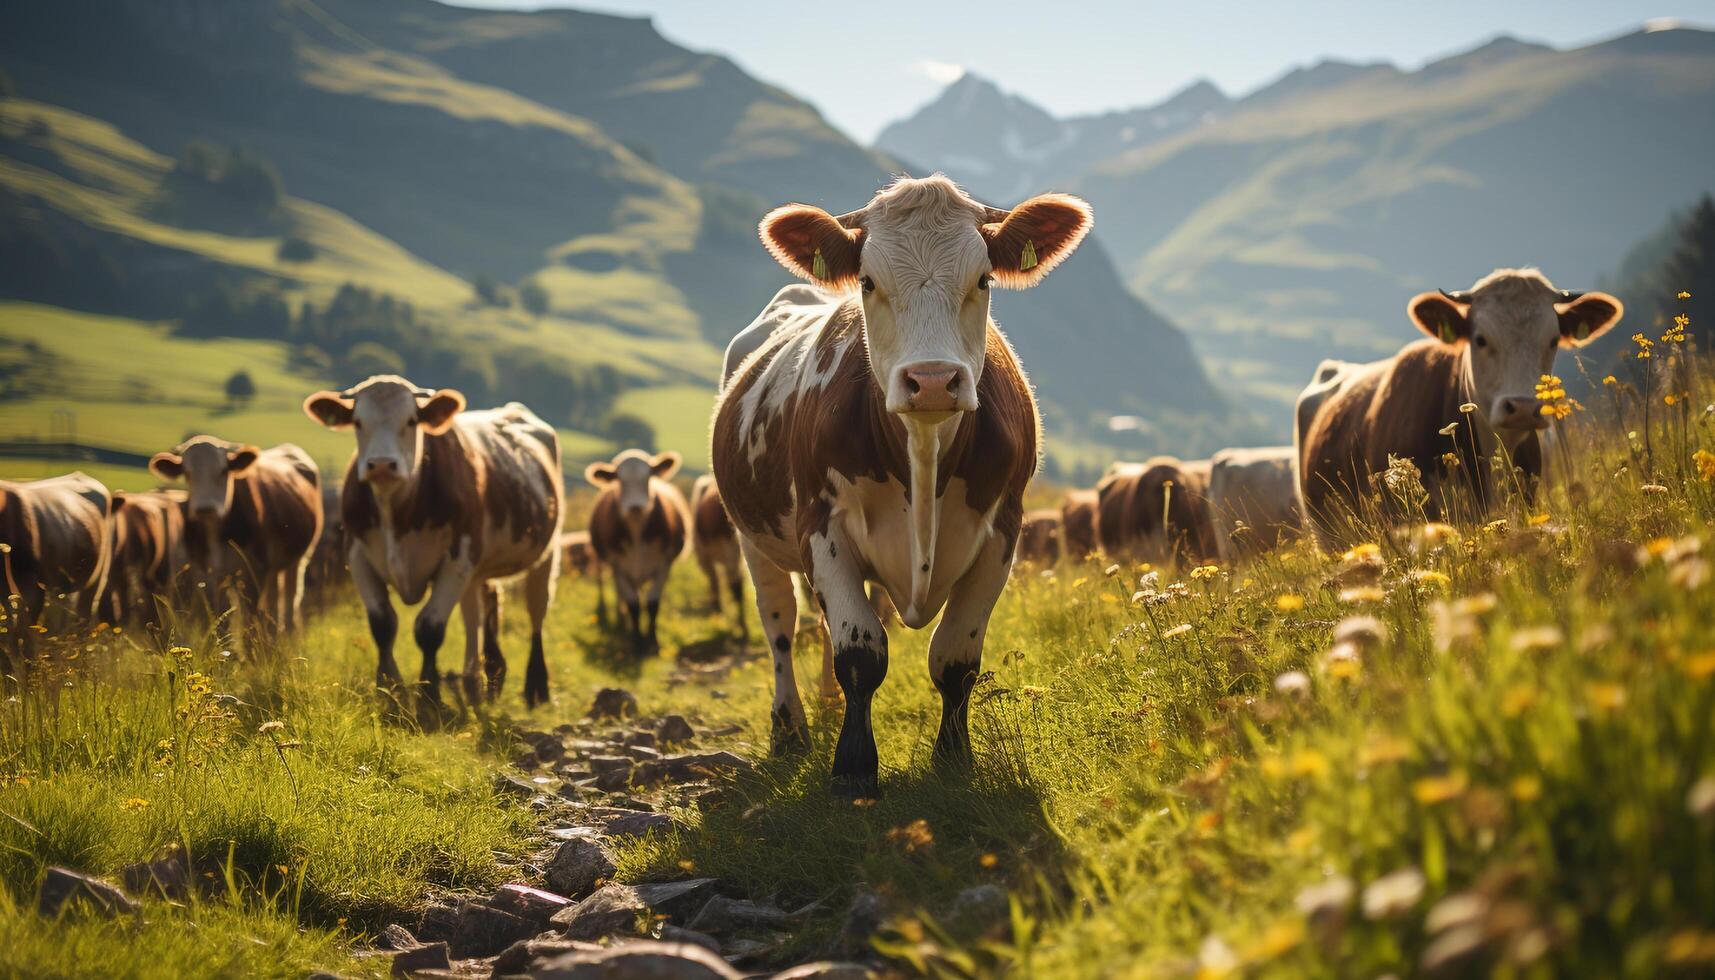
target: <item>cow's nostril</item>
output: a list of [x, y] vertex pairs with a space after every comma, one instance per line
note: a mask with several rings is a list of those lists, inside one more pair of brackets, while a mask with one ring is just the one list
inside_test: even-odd
[[955, 373], [947, 384], [945, 389], [950, 393], [956, 393], [959, 389], [961, 381], [961, 376]]
[[921, 391], [921, 386], [914, 376], [907, 374], [905, 377], [905, 384], [909, 393], [913, 395], [917, 394]]
[[1516, 410], [1516, 405], [1511, 402], [1507, 402], [1504, 406], [1506, 414], [1513, 414]]

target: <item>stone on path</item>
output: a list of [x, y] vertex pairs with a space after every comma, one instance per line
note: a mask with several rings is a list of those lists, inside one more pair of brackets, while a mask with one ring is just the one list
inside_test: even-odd
[[617, 935], [635, 935], [640, 917], [654, 915], [678, 916], [711, 893], [716, 883], [714, 879], [702, 878], [676, 882], [629, 885], [614, 883], [607, 884], [577, 904], [557, 912], [550, 921], [562, 928], [565, 937], [573, 939], [599, 939]]
[[635, 715], [639, 712], [637, 698], [629, 691], [618, 688], [604, 688], [598, 691], [587, 716], [594, 719], [621, 719]]
[[103, 879], [62, 867], [55, 866], [49, 868], [38, 895], [37, 912], [45, 917], [57, 917], [68, 904], [74, 904], [109, 918], [137, 911], [138, 906], [120, 887]]
[[862, 964], [845, 962], [824, 961], [804, 964], [787, 969], [772, 975], [768, 980], [873, 980], [877, 975], [873, 969]]
[[590, 837], [576, 837], [562, 843], [552, 859], [544, 870], [548, 887], [557, 893], [575, 900], [587, 896], [602, 882], [610, 878], [617, 871], [613, 856], [604, 843]]
[[693, 740], [695, 736], [695, 732], [692, 726], [682, 715], [673, 714], [663, 717], [657, 724], [655, 732], [659, 743], [668, 744], [684, 743]]
[[639, 941], [597, 951], [574, 952], [549, 960], [530, 970], [528, 975], [535, 980], [740, 980], [742, 975], [713, 953], [697, 945], [649, 941]]
[[554, 913], [572, 904], [572, 899], [566, 896], [520, 883], [511, 883], [501, 886], [487, 904], [491, 906], [540, 924], [546, 923]]

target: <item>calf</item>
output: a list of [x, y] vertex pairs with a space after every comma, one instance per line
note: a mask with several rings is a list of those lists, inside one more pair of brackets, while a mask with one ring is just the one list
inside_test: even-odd
[[1094, 489], [1075, 489], [1067, 492], [1061, 505], [1062, 543], [1066, 555], [1073, 560], [1081, 561], [1087, 559], [1096, 553], [1099, 543], [1097, 520], [1099, 508], [1099, 495]]
[[1061, 554], [1062, 518], [1059, 510], [1048, 509], [1032, 511], [1024, 515], [1017, 550], [1017, 559], [1041, 565], [1052, 565], [1058, 562]]
[[[1604, 293], [1559, 291], [1537, 269], [1498, 269], [1464, 292], [1423, 292], [1407, 303], [1408, 318], [1429, 337], [1409, 344], [1391, 358], [1366, 364], [1325, 362], [1297, 401], [1295, 435], [1301, 512], [1326, 545], [1343, 544], [1345, 527], [1372, 497], [1371, 475], [1387, 470], [1390, 456], [1409, 461], [1418, 469], [1429, 498], [1423, 509], [1428, 518], [1450, 517], [1463, 500], [1479, 515], [1491, 508], [1498, 488], [1487, 461], [1499, 452], [1523, 473], [1527, 490], [1542, 470], [1538, 433], [1548, 425], [1534, 391], [1539, 378], [1552, 372], [1558, 350], [1583, 346], [1613, 327], [1624, 314], [1620, 301]], [[1397, 507], [1384, 499], [1384, 519], [1398, 516]]]
[[1210, 460], [1186, 462], [1162, 455], [1140, 464], [1116, 463], [1098, 486], [1098, 536], [1103, 552], [1110, 558], [1164, 564], [1170, 561], [1197, 562], [1216, 559], [1218, 552], [1209, 498]]
[[355, 430], [357, 446], [342, 487], [341, 514], [349, 544], [345, 558], [366, 610], [378, 653], [377, 684], [395, 688], [402, 683], [393, 652], [398, 624], [389, 589], [410, 605], [425, 600], [412, 630], [423, 659], [419, 685], [426, 707], [440, 703], [436, 658], [453, 608], [458, 605], [465, 629], [464, 693], [472, 703], [499, 697], [508, 667], [499, 643], [499, 583], [521, 577], [533, 635], [523, 691], [528, 708], [546, 702], [549, 688], [542, 631], [557, 580], [563, 499], [559, 442], [555, 430], [518, 402], [493, 410], [465, 411], [465, 396], [452, 389], [428, 390], [395, 375], [374, 376], [344, 392], [323, 391], [308, 397], [303, 408], [310, 417], [331, 428]]
[[697, 479], [693, 487], [691, 502], [692, 525], [691, 536], [692, 553], [709, 582], [714, 609], [720, 611], [722, 575], [732, 595], [741, 637], [748, 637], [747, 622], [743, 607], [742, 568], [738, 536], [722, 501], [720, 491], [713, 475], [705, 474]]
[[[684, 496], [669, 481], [682, 460], [676, 451], [653, 456], [636, 449], [623, 451], [609, 463], [592, 463], [585, 469], [586, 480], [599, 489], [588, 524], [597, 559], [612, 572], [617, 601], [637, 652], [656, 652], [659, 648], [656, 628], [661, 595], [672, 566], [685, 548], [688, 517]], [[642, 618], [645, 605], [647, 609], [647, 628]]]
[[1219, 560], [1227, 564], [1271, 550], [1300, 528], [1293, 446], [1280, 446], [1249, 449], [1223, 449], [1211, 458], [1209, 494]]
[[837, 218], [810, 205], [788, 205], [768, 214], [760, 228], [764, 244], [787, 269], [838, 295], [789, 286], [729, 347], [712, 433], [712, 465], [736, 527], [774, 657], [773, 735], [776, 752], [805, 744], [807, 728], [790, 657], [796, 608], [789, 573], [807, 574], [833, 637], [832, 673], [845, 694], [845, 713], [833, 761], [834, 785], [844, 793], [867, 797], [878, 790], [878, 756], [870, 720], [872, 699], [888, 668], [888, 636], [864, 592], [866, 580], [882, 585], [908, 628], [923, 628], [946, 607], [929, 646], [929, 669], [943, 700], [936, 758], [969, 759], [968, 707], [989, 615], [1008, 578], [1023, 515], [1023, 494], [1036, 465], [1040, 426], [1032, 393], [1013, 352], [989, 316], [990, 285], [1028, 288], [1071, 254], [1092, 224], [1086, 203], [1060, 194], [1036, 197], [1007, 212], [979, 205], [941, 174], [925, 179], [899, 179], [860, 210]]
[[265, 450], [231, 443], [204, 434], [152, 458], [149, 467], [162, 480], [184, 479], [188, 486], [185, 537], [191, 571], [210, 591], [216, 610], [223, 610], [226, 586], [236, 589], [245, 614], [260, 616], [287, 630], [299, 625], [303, 581], [308, 558], [321, 534], [323, 517], [319, 470], [305, 451], [288, 443]]
[[107, 616], [115, 625], [133, 618], [147, 626], [159, 623], [157, 600], [174, 600], [177, 575], [186, 569], [188, 558], [185, 535], [185, 515], [189, 496], [182, 491], [161, 490], [146, 492], [117, 492], [112, 495], [111, 565], [106, 595]]
[[9, 627], [13, 647], [23, 653], [42, 617], [49, 596], [73, 595], [72, 607], [80, 623], [91, 619], [108, 581], [111, 558], [111, 498], [105, 486], [86, 474], [76, 472], [64, 476], [34, 481], [0, 481], [0, 556], [8, 594], [17, 597], [16, 613]]

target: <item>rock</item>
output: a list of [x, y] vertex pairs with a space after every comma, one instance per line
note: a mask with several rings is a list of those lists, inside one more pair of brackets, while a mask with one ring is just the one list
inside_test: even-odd
[[656, 914], [675, 916], [699, 899], [707, 896], [715, 884], [715, 879], [702, 878], [677, 882], [630, 885], [611, 883], [604, 886], [577, 904], [556, 913], [550, 921], [561, 927], [565, 936], [574, 939], [599, 939], [619, 934], [635, 935], [640, 917]]
[[722, 946], [722, 955], [728, 960], [734, 962], [763, 957], [775, 949], [778, 944], [745, 937], [727, 939]]
[[620, 740], [623, 745], [629, 747], [654, 748], [657, 743], [657, 736], [654, 731], [646, 730], [637, 730], [624, 734]]
[[633, 769], [629, 765], [624, 768], [617, 768], [598, 773], [591, 782], [596, 789], [610, 793], [623, 791], [632, 785], [634, 777]]
[[968, 928], [974, 931], [985, 931], [998, 923], [1008, 921], [1010, 905], [1006, 891], [995, 884], [982, 884], [962, 890], [956, 895], [947, 915], [948, 922], [956, 927]]
[[636, 812], [617, 817], [609, 821], [606, 826], [606, 832], [609, 837], [641, 837], [658, 830], [664, 831], [672, 828], [673, 822], [670, 817], [664, 814], [649, 812]]
[[587, 716], [594, 719], [621, 719], [635, 715], [639, 712], [636, 697], [628, 691], [618, 688], [602, 688], [596, 695]]
[[137, 911], [138, 906], [119, 886], [99, 878], [56, 866], [49, 868], [38, 895], [37, 912], [45, 917], [57, 917], [69, 903], [75, 903], [108, 918]]
[[682, 783], [704, 779], [723, 771], [746, 771], [753, 768], [753, 763], [727, 750], [706, 753], [673, 755], [654, 761], [641, 763], [637, 768], [634, 778], [636, 782], [645, 785], [653, 785], [663, 782]]
[[655, 734], [659, 743], [664, 744], [675, 744], [688, 742], [694, 739], [695, 731], [688, 721], [681, 715], [673, 714], [664, 717], [659, 721], [655, 729]]
[[872, 891], [863, 891], [854, 896], [841, 929], [841, 945], [849, 955], [867, 954], [871, 949], [871, 939], [880, 929], [888, 914], [887, 904], [881, 895]]
[[532, 771], [539, 767], [541, 761], [533, 750], [519, 754], [512, 761], [513, 767], [525, 771]]
[[451, 959], [448, 945], [444, 942], [434, 942], [399, 951], [392, 957], [391, 971], [394, 976], [405, 976], [422, 971], [439, 970], [449, 970], [451, 966]]
[[715, 738], [719, 738], [739, 734], [743, 731], [742, 726], [729, 724], [718, 728], [712, 728], [707, 730], [703, 733], [706, 737]]
[[181, 854], [174, 849], [153, 860], [131, 864], [121, 869], [120, 878], [123, 888], [129, 892], [142, 894], [152, 892], [171, 899], [185, 899], [190, 893], [191, 875]]
[[504, 772], [496, 774], [495, 781], [496, 791], [528, 798], [534, 796], [541, 791], [541, 787], [531, 781]]
[[701, 946], [679, 943], [640, 941], [597, 951], [569, 953], [545, 962], [530, 971], [529, 976], [535, 980], [740, 980], [741, 975], [719, 957]]
[[623, 750], [628, 757], [639, 762], [657, 760], [662, 758], [662, 753], [657, 749], [651, 746], [639, 745], [626, 745]]
[[664, 942], [685, 943], [701, 946], [715, 953], [720, 953], [720, 942], [712, 936], [691, 929], [670, 924], [661, 926], [659, 938]]
[[768, 980], [873, 980], [877, 975], [872, 968], [857, 963], [824, 961], [799, 965], [775, 974]]
[[495, 957], [492, 963], [492, 978], [524, 973], [538, 962], [574, 952], [599, 950], [603, 948], [593, 943], [565, 939], [557, 935], [547, 934], [514, 943]]
[[596, 755], [588, 758], [585, 762], [588, 769], [593, 773], [598, 775], [615, 770], [629, 770], [633, 765], [633, 760], [626, 756], [610, 755]]
[[411, 949], [424, 945], [411, 931], [402, 925], [395, 923], [385, 926], [377, 940], [378, 948], [399, 951]]
[[689, 924], [689, 928], [706, 932], [722, 933], [745, 928], [757, 927], [780, 928], [787, 924], [789, 917], [785, 911], [773, 906], [716, 894], [711, 897]]
[[431, 902], [424, 910], [420, 917], [416, 935], [419, 942], [449, 941], [454, 937], [457, 928], [458, 910], [457, 906], [443, 902]]
[[546, 923], [554, 913], [572, 904], [572, 898], [519, 883], [509, 883], [501, 887], [487, 903], [493, 907], [541, 924]]
[[542, 926], [538, 922], [506, 911], [476, 902], [466, 902], [459, 907], [454, 933], [450, 945], [454, 953], [461, 958], [495, 955], [514, 943], [535, 935]]

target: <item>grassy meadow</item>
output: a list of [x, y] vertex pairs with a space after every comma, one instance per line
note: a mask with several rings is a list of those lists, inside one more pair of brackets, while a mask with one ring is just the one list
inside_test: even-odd
[[[1715, 576], [1715, 386], [1700, 376], [1663, 391], [1659, 372], [1602, 388], [1619, 420], [1577, 411], [1560, 423], [1568, 446], [1534, 506], [1515, 499], [1479, 524], [1373, 527], [1343, 555], [1300, 543], [1239, 567], [1019, 566], [995, 614], [971, 714], [976, 762], [968, 774], [940, 773], [929, 760], [940, 704], [925, 671], [927, 632], [892, 631], [891, 674], [874, 701], [884, 786], [879, 800], [841, 803], [825, 787], [840, 714], [814, 695], [820, 648], [801, 635], [797, 672], [812, 714], [813, 746], [802, 757], [766, 758], [770, 670], [757, 642], [727, 670], [681, 671], [675, 653], [734, 643], [689, 560], [679, 564], [663, 614], [663, 657], [632, 662], [594, 620], [592, 584], [566, 579], [549, 624], [552, 704], [528, 716], [520, 704], [523, 616], [505, 627], [515, 682], [500, 705], [426, 734], [378, 706], [368, 630], [349, 595], [280, 647], [234, 656], [218, 632], [189, 623], [168, 638], [111, 630], [47, 640], [48, 662], [0, 703], [0, 928], [0, 974], [299, 975], [314, 967], [367, 976], [385, 967], [350, 957], [387, 921], [410, 921], [428, 896], [527, 877], [543, 819], [493, 788], [519, 726], [545, 729], [583, 716], [597, 687], [628, 687], [646, 715], [681, 711], [704, 725], [742, 724], [736, 748], [761, 760], [716, 809], [676, 813], [687, 829], [624, 846], [618, 876], [629, 881], [708, 875], [788, 908], [821, 902], [778, 957], [788, 963], [839, 949], [847, 910], [859, 895], [882, 911], [872, 951], [903, 974], [1056, 976], [1701, 975], [1715, 968]], [[221, 897], [150, 903], [138, 919], [43, 921], [31, 906], [48, 864], [107, 874], [176, 844], [230, 883]], [[1010, 908], [998, 918], [974, 914], [958, 896], [981, 883], [1004, 888]], [[1403, 471], [1392, 489], [1411, 505], [1413, 481]]]

